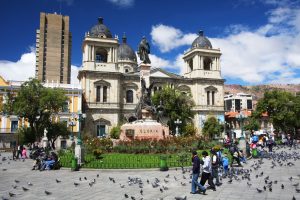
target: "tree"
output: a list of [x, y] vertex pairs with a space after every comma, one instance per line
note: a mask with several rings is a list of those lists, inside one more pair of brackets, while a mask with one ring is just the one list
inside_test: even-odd
[[252, 131], [253, 130], [257, 131], [259, 129], [260, 125], [257, 119], [256, 118], [251, 116], [251, 117], [248, 118], [247, 123], [248, 124], [244, 125], [244, 130], [248, 130]]
[[36, 79], [31, 79], [22, 84], [20, 89], [15, 96], [11, 95], [8, 96], [9, 100], [4, 105], [4, 112], [8, 114], [14, 114], [19, 116], [19, 117], [27, 119], [30, 126], [30, 132], [35, 136], [36, 140], [40, 138], [46, 125], [49, 124], [50, 118], [51, 115], [57, 113], [61, 110], [67, 99], [65, 95], [63, 90], [58, 88], [46, 88]]
[[110, 137], [114, 139], [119, 139], [120, 137], [120, 133], [121, 131], [120, 126], [116, 126], [112, 128], [110, 132]]
[[204, 125], [202, 131], [204, 135], [209, 137], [209, 139], [212, 139], [215, 135], [219, 135], [222, 131], [223, 133], [224, 128], [222, 124], [220, 124], [216, 117], [212, 116], [210, 116], [204, 123]]
[[184, 130], [186, 125], [193, 120], [190, 120], [194, 117], [194, 113], [192, 110], [194, 103], [191, 95], [189, 94], [185, 94], [180, 91], [177, 89], [166, 85], [160, 91], [156, 91], [152, 97], [152, 101], [154, 105], [159, 106], [161, 101], [164, 108], [164, 110], [163, 117], [167, 117], [168, 121], [167, 123], [171, 130], [175, 133], [176, 124], [174, 122], [178, 119], [182, 121], [182, 122], [179, 126], [180, 130]]
[[299, 118], [300, 102], [299, 97], [295, 96], [291, 93], [284, 91], [276, 90], [272, 90], [274, 91], [269, 91], [265, 92], [264, 97], [258, 101], [256, 110], [253, 115], [255, 117], [258, 119], [262, 116], [263, 113], [267, 113], [276, 130], [281, 130], [287, 132], [293, 132], [297, 126], [299, 128]]
[[49, 123], [46, 128], [47, 128], [47, 137], [51, 145], [52, 149], [55, 149], [55, 142], [59, 136], [66, 137], [69, 135], [70, 135], [70, 133], [67, 128], [67, 126], [65, 122], [55, 122], [53, 123]]

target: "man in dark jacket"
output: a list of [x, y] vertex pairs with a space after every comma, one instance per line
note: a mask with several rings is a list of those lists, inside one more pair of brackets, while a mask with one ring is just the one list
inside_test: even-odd
[[192, 159], [193, 167], [192, 172], [193, 170], [192, 181], [192, 185], [191, 194], [195, 194], [196, 192], [196, 187], [198, 186], [201, 192], [203, 192], [203, 195], [206, 191], [206, 188], [203, 186], [198, 182], [198, 178], [200, 173], [200, 165], [202, 161], [202, 165], [203, 163], [202, 159], [201, 162], [199, 158], [196, 151], [193, 151], [192, 154]]

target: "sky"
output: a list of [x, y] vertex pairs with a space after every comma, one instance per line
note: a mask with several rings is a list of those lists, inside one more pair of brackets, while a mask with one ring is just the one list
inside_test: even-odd
[[221, 72], [226, 84], [254, 85], [275, 83], [282, 84], [300, 84], [300, 0], [188, 0], [184, 1], [174, 0], [32, 0], [2, 0], [0, 4], [0, 25], [1, 29], [0, 46], [0, 75], [6, 79], [24, 81], [30, 77], [34, 77], [35, 65], [35, 53], [36, 29], [39, 29], [39, 22], [40, 12], [62, 14], [70, 17], [70, 29], [72, 33], [72, 53], [71, 57], [72, 71], [71, 83], [78, 83], [77, 74], [82, 64], [82, 52], [81, 47], [85, 32], [89, 31], [97, 22], [98, 17], [104, 17], [104, 23], [110, 30], [113, 36], [117, 35], [120, 39], [125, 31], [127, 38], [127, 43], [136, 51], [141, 38], [145, 35], [150, 44], [152, 67], [160, 67], [177, 74], [182, 74], [183, 70], [182, 54], [190, 48], [199, 30], [203, 30], [206, 37], [211, 41], [213, 48], [220, 49], [222, 53], [221, 60]]

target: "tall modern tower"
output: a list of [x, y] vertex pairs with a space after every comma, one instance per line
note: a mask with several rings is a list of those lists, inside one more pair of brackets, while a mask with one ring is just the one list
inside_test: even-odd
[[43, 82], [56, 82], [61, 83], [70, 84], [71, 68], [71, 50], [72, 38], [71, 33], [69, 27], [69, 16], [65, 16], [53, 14], [40, 13], [40, 28], [36, 32], [36, 78]]

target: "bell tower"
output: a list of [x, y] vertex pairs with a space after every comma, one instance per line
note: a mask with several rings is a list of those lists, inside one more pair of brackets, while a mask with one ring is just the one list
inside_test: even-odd
[[204, 32], [199, 30], [199, 34], [197, 38], [193, 41], [191, 49], [186, 52], [185, 53], [183, 57], [184, 61], [185, 70], [184, 73], [184, 77], [189, 78], [205, 78], [222, 79], [221, 76], [220, 58], [221, 54], [220, 49], [213, 49], [213, 48], [210, 42], [207, 37], [204, 36]]

